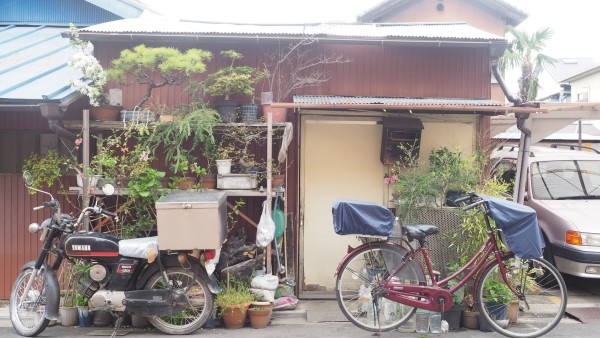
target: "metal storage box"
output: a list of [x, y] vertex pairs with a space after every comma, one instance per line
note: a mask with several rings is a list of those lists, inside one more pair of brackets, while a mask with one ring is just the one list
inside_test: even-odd
[[255, 174], [217, 174], [217, 189], [240, 189], [244, 190], [251, 189], [256, 189], [258, 184], [257, 175]]
[[176, 191], [165, 196], [156, 202], [158, 238], [158, 246], [160, 250], [216, 249], [220, 248], [227, 235], [226, 192]]

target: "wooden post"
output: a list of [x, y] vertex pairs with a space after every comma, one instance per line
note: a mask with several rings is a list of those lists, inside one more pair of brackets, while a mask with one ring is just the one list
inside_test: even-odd
[[[268, 111], [267, 116], [267, 157], [266, 155], [267, 169], [266, 167], [267, 175], [266, 190], [267, 194], [266, 198], [267, 204], [268, 209], [269, 207], [269, 214], [272, 210], [272, 150], [272, 138], [273, 134], [272, 127], [272, 113]], [[266, 249], [266, 259], [267, 273], [272, 273], [272, 265], [271, 244]]]
[[[83, 155], [83, 172], [84, 176], [82, 181], [83, 181], [82, 203], [83, 209], [89, 205], [89, 197], [90, 199], [88, 188], [89, 166], [90, 154], [89, 156], [90, 146], [89, 147], [90, 138], [89, 109], [83, 109], [83, 131], [82, 129], [83, 136], [83, 149], [82, 147]], [[86, 216], [84, 219], [84, 228], [87, 232], [90, 229], [89, 220]]]

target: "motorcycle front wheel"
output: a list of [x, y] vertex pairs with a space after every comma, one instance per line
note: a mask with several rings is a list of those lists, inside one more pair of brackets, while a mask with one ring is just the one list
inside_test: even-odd
[[[164, 270], [168, 277], [168, 283], [175, 289], [182, 289], [185, 291], [189, 305], [182, 313], [174, 316], [157, 316], [148, 318], [149, 322], [159, 330], [165, 333], [174, 335], [187, 334], [191, 333], [199, 329], [211, 317], [214, 306], [214, 298], [208, 287], [207, 282], [200, 278], [196, 278], [192, 270], [179, 267], [172, 267]], [[162, 289], [166, 288], [166, 284], [160, 272], [153, 275], [146, 284], [146, 289]]]
[[10, 296], [9, 307], [11, 322], [14, 328], [20, 335], [28, 337], [36, 336], [45, 330], [50, 321], [44, 317], [45, 307], [44, 271], [40, 271], [35, 278], [27, 295], [23, 294], [27, 285], [33, 274], [33, 269], [26, 269], [19, 274], [13, 285]]

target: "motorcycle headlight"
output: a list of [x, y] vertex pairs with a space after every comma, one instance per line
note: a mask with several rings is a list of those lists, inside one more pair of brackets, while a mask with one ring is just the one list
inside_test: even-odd
[[38, 232], [41, 230], [41, 226], [37, 223], [31, 223], [29, 226], [29, 232], [33, 234], [34, 234]]

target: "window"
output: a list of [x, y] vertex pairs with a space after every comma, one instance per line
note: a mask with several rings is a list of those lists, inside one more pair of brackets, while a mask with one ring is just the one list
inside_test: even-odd
[[411, 149], [415, 152], [413, 156], [418, 158], [418, 151], [420, 144], [421, 131], [423, 128], [421, 121], [417, 119], [385, 119], [384, 118], [380, 161], [385, 165], [392, 165], [404, 158], [402, 151], [398, 146], [400, 145], [404, 145], [406, 149]]

